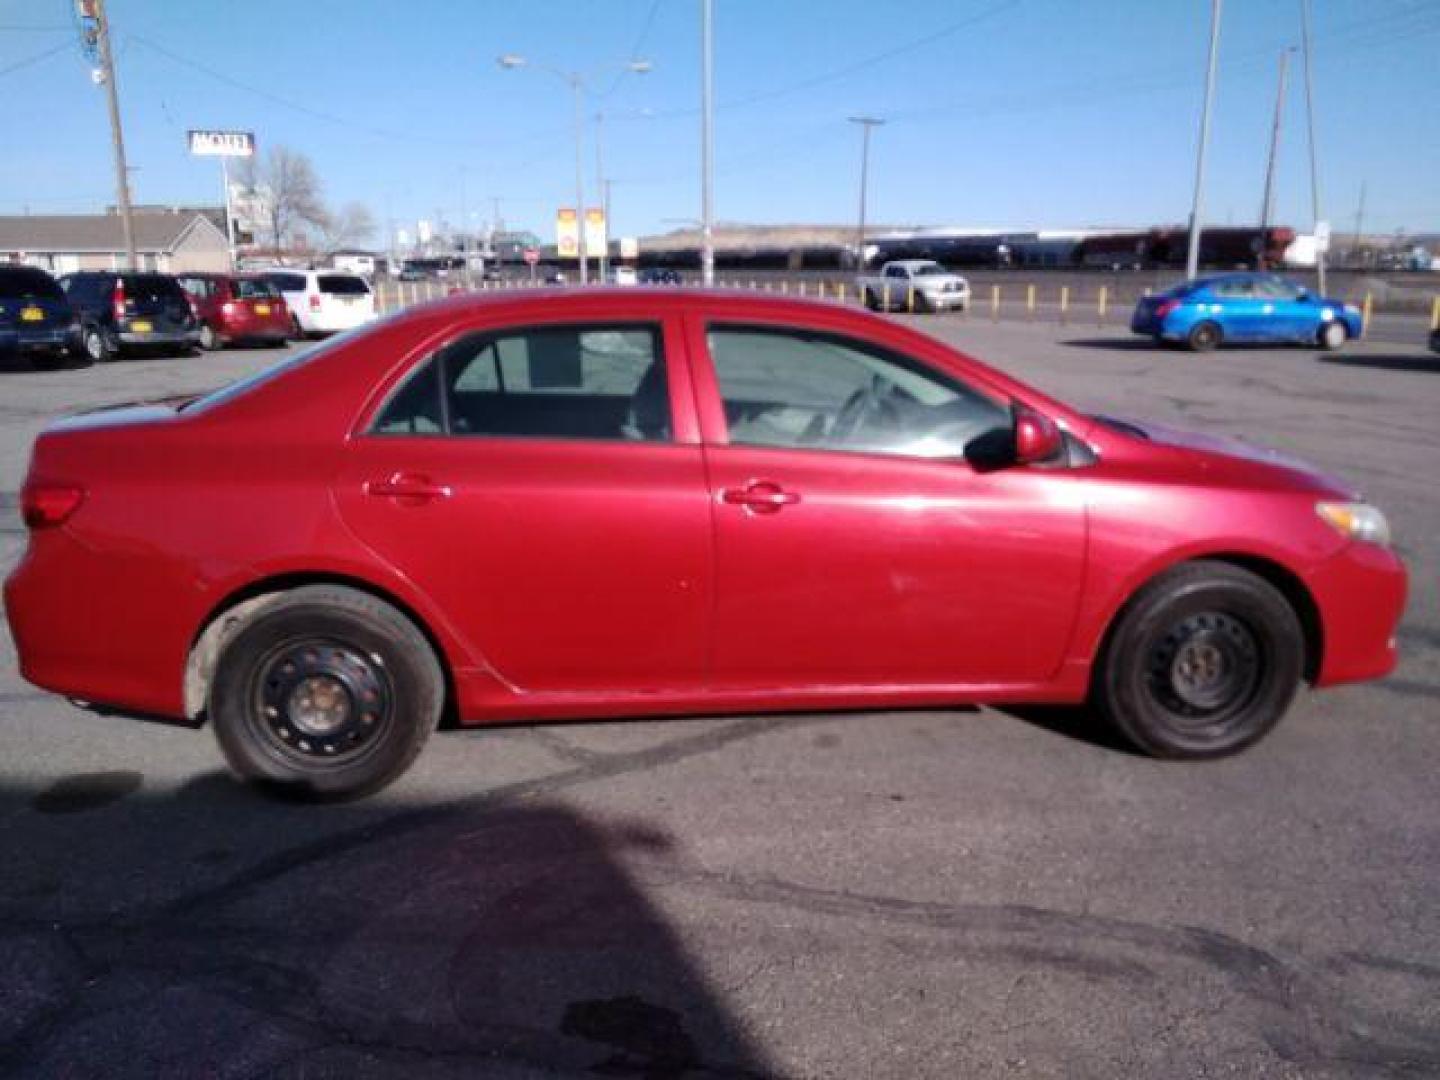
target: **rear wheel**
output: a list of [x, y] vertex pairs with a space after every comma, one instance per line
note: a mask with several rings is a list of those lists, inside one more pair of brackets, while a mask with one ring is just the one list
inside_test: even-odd
[[220, 348], [222, 343], [219, 337], [210, 325], [206, 324], [201, 327], [199, 342], [200, 348], [206, 351], [214, 351]]
[[305, 339], [306, 333], [296, 315], [291, 314], [291, 336], [293, 340], [300, 341]]
[[440, 718], [445, 685], [437, 657], [415, 625], [395, 608], [363, 592], [339, 586], [305, 586], [281, 596], [247, 622], [226, 645], [218, 662], [209, 695], [209, 710], [220, 746], [233, 770], [245, 779], [299, 798], [319, 800], [354, 798], [377, 791], [399, 777], [411, 764]]
[[1222, 339], [1222, 333], [1218, 324], [1210, 321], [1205, 321], [1197, 324], [1191, 329], [1187, 337], [1187, 343], [1190, 349], [1197, 352], [1203, 352], [1210, 351], [1218, 347]]
[[1282, 594], [1261, 577], [1227, 563], [1198, 561], [1178, 566], [1144, 587], [1125, 609], [1111, 635], [1095, 674], [1093, 693], [1099, 708], [1134, 745], [1156, 757], [1202, 759], [1235, 753], [1259, 740], [1278, 723], [1295, 695], [1304, 667], [1304, 640], [1299, 620]]
[[863, 298], [864, 306], [871, 311], [879, 311], [879, 302], [874, 292], [868, 288], [864, 290]]
[[82, 347], [87, 357], [94, 363], [103, 363], [108, 361], [114, 356], [114, 351], [109, 341], [101, 328], [97, 326], [90, 326], [84, 330], [82, 340]]
[[1334, 351], [1342, 348], [1348, 338], [1348, 332], [1346, 326], [1338, 321], [1331, 321], [1326, 323], [1321, 327], [1317, 336], [1319, 345], [1327, 351]]

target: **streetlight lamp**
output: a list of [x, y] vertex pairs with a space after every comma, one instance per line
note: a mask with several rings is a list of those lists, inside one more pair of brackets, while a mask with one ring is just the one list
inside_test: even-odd
[[848, 118], [849, 122], [860, 125], [862, 130], [862, 148], [859, 195], [859, 207], [855, 249], [856, 253], [856, 273], [864, 273], [864, 252], [866, 221], [869, 148], [871, 129], [885, 123], [884, 119], [868, 116], [854, 116]]
[[[573, 100], [575, 143], [575, 190], [578, 233], [578, 253], [580, 284], [588, 283], [588, 254], [585, 231], [585, 216], [583, 174], [584, 124], [583, 97], [586, 91], [585, 74], [577, 71], [567, 71], [545, 65], [533, 65], [526, 57], [508, 52], [498, 57], [497, 62], [501, 68], [510, 70], [531, 66], [555, 76], [567, 84], [571, 89]], [[654, 67], [649, 60], [635, 59], [624, 65], [624, 70], [637, 74], [646, 74]]]

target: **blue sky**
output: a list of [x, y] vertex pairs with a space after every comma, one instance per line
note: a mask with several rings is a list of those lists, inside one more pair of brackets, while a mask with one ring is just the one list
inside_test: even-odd
[[[245, 0], [109, 0], [136, 201], [174, 203], [218, 200], [217, 163], [187, 156], [183, 135], [189, 127], [252, 128], [262, 146], [283, 143], [312, 157], [332, 202], [364, 201], [378, 220], [489, 218], [496, 197], [506, 223], [551, 235], [554, 207], [574, 202], [574, 147], [568, 89], [540, 70], [502, 71], [494, 61], [504, 51], [591, 75], [587, 113], [602, 111], [616, 235], [664, 231], [698, 215], [699, 0]], [[717, 216], [721, 221], [847, 223], [855, 217], [859, 134], [844, 118], [860, 111], [889, 118], [872, 141], [871, 221], [889, 224], [1050, 227], [1181, 222], [1188, 214], [1210, 4], [1199, 0], [717, 0]], [[1352, 229], [1361, 182], [1367, 183], [1366, 230], [1440, 231], [1440, 4], [1433, 0], [1314, 0], [1316, 126], [1325, 207], [1338, 232]], [[0, 0], [0, 212], [83, 212], [114, 200], [104, 99], [75, 46], [70, 0]], [[1257, 218], [1279, 50], [1299, 40], [1299, 0], [1228, 0], [1209, 171], [1208, 222], [1246, 224]], [[1296, 56], [1281, 160], [1277, 219], [1307, 228], [1310, 220], [1303, 84]], [[646, 76], [616, 74], [636, 54], [654, 63]], [[586, 143], [586, 188], [595, 191], [594, 143]]]

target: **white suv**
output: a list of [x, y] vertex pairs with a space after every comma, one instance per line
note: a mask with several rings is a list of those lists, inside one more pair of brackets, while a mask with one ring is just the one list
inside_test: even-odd
[[374, 294], [368, 282], [357, 274], [331, 270], [304, 270], [289, 268], [277, 268], [261, 271], [282, 295], [291, 312], [293, 328], [297, 337], [331, 333], [351, 329], [373, 320], [376, 315]]

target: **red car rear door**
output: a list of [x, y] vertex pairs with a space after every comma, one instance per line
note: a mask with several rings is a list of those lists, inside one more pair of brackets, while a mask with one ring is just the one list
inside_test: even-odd
[[1077, 483], [1065, 468], [1019, 467], [977, 472], [960, 454], [970, 437], [1008, 421], [1008, 404], [875, 341], [779, 326], [702, 321], [697, 315], [689, 330], [700, 414], [716, 532], [716, 617], [713, 679], [716, 688], [993, 684], [1041, 681], [1055, 675], [1066, 650], [1082, 584], [1086, 523]]
[[704, 685], [712, 583], [711, 523], [683, 339], [677, 324], [636, 310], [633, 315], [586, 321], [541, 321], [524, 327], [459, 333], [420, 364], [378, 411], [370, 430], [353, 438], [335, 492], [345, 520], [366, 544], [426, 594], [496, 675], [522, 692], [588, 692], [696, 689]]

